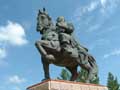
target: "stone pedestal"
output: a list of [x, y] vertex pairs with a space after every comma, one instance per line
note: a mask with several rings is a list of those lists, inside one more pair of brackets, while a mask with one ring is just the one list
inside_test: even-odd
[[93, 84], [89, 84], [77, 82], [68, 81], [60, 80], [49, 80], [42, 82], [32, 86], [28, 87], [27, 90], [108, 90], [108, 88], [104, 86], [100, 85]]

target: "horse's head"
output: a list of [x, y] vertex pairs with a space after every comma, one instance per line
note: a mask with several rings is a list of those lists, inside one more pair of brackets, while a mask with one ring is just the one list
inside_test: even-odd
[[50, 27], [52, 23], [51, 21], [51, 17], [49, 16], [45, 10], [45, 8], [43, 8], [42, 12], [40, 9], [39, 11], [37, 19], [37, 31], [38, 31], [42, 34], [44, 30]]

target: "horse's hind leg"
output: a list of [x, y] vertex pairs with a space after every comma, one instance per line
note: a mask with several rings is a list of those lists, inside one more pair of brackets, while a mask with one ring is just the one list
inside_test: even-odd
[[66, 67], [71, 73], [72, 75], [70, 80], [73, 81], [75, 81], [76, 80], [78, 76], [77, 69], [77, 65], [73, 67]]

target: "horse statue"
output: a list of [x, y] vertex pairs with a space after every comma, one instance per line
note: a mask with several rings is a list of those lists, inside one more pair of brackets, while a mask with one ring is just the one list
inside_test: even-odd
[[[79, 66], [84, 69], [88, 72], [88, 78], [86, 79], [86, 83], [88, 83], [96, 77], [97, 77], [97, 73], [98, 73], [96, 62], [94, 58], [89, 54], [86, 55], [86, 54], [78, 52], [78, 51], [75, 47], [72, 51], [72, 54], [67, 54], [61, 51], [61, 48], [59, 40], [59, 35], [57, 31], [56, 32], [56, 27], [53, 23], [51, 18], [47, 13], [45, 10], [44, 8], [42, 11], [40, 9], [39, 11], [37, 19], [37, 31], [40, 32], [41, 36], [41, 40], [36, 41], [35, 44], [36, 47], [41, 55], [42, 65], [43, 63], [44, 74], [45, 79], [42, 80], [45, 80], [50, 79], [49, 70], [49, 65], [52, 64], [59, 66], [65, 67], [67, 69], [71, 72], [71, 79], [69, 80], [74, 81], [76, 80], [78, 75], [77, 71], [77, 67]], [[84, 62], [86, 63], [82, 63], [82, 61], [86, 61]], [[87, 57], [87, 60], [85, 60], [86, 58], [87, 55]]]

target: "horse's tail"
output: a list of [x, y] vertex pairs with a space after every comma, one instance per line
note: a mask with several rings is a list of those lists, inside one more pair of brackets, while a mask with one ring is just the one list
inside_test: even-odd
[[88, 57], [88, 61], [91, 66], [93, 70], [93, 72], [97, 77], [98, 71], [98, 66], [97, 66], [95, 58], [93, 56], [89, 55]]

